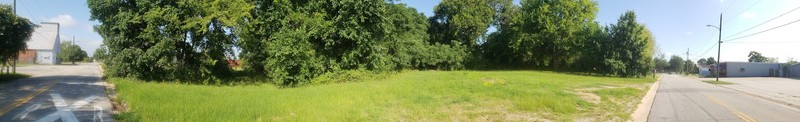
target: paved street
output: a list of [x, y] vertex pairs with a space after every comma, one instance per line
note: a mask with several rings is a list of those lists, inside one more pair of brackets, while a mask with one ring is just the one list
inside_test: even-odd
[[87, 121], [113, 121], [111, 113], [111, 105], [105, 94], [105, 90], [101, 81], [97, 64], [91, 62], [90, 64], [68, 65], [36, 65], [16, 68], [18, 72], [32, 75], [32, 77], [11, 82], [0, 84], [0, 121], [32, 121], [43, 122], [62, 121], [66, 122]]
[[800, 120], [800, 110], [783, 105], [778, 103], [755, 97], [736, 91], [731, 90], [718, 86], [702, 82], [697, 79], [681, 77], [676, 75], [664, 75], [661, 80], [661, 83], [659, 88], [649, 116], [647, 121], [658, 122], [666, 121], [669, 122], [681, 121], [679, 122], [694, 121], [701, 121], [705, 122], [710, 121], [742, 121], [749, 122], [760, 121], [775, 122]]
[[[769, 77], [746, 77], [744, 78], [720, 78], [720, 80], [735, 83], [734, 85], [724, 85], [724, 87], [744, 92], [764, 98], [779, 102], [785, 104], [790, 104], [796, 107], [800, 107], [800, 79], [785, 78]], [[712, 80], [712, 78], [707, 78], [705, 79]]]

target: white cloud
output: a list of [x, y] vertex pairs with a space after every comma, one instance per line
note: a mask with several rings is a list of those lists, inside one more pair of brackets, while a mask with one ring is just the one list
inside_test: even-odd
[[73, 26], [77, 24], [76, 20], [70, 15], [66, 14], [62, 14], [52, 18], [48, 19], [48, 22], [54, 22], [61, 23], [59, 24], [63, 27], [69, 27]]
[[693, 32], [692, 31], [688, 31], [684, 33], [686, 34], [685, 35], [689, 36], [693, 35]]
[[758, 16], [758, 14], [751, 12], [744, 12], [738, 16], [739, 18], [744, 19], [749, 19], [754, 18]]

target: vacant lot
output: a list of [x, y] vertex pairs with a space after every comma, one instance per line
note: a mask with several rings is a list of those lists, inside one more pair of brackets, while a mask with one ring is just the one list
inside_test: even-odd
[[140, 121], [345, 121], [441, 121], [498, 120], [505, 121], [564, 120], [626, 120], [648, 87], [656, 79], [650, 78], [619, 78], [571, 75], [548, 72], [528, 71], [405, 71], [381, 80], [308, 86], [296, 88], [278, 88], [272, 85], [220, 86], [191, 85], [167, 83], [150, 83], [127, 79], [108, 79], [117, 85], [118, 93], [123, 100], [129, 104], [130, 112], [116, 116], [116, 119]]

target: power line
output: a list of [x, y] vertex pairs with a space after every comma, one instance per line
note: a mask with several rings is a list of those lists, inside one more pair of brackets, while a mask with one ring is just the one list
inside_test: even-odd
[[755, 28], [772, 21], [783, 16], [788, 14], [796, 10], [800, 9], [800, 7], [796, 7], [798, 8], [795, 8], [787, 12], [780, 15], [769, 20], [752, 27], [749, 28], [743, 31], [741, 31], [730, 36], [729, 36], [725, 38], [730, 38], [737, 35], [748, 31]]
[[728, 20], [732, 20], [732, 18], [736, 17], [736, 15], [742, 14], [743, 13], [750, 9], [761, 2], [762, 1], [764, 0], [758, 0], [760, 1], [756, 1], [756, 2], [745, 9], [741, 11], [736, 14], [730, 14], [735, 16], [730, 16], [731, 17], [725, 18], [724, 22], [725, 21]]
[[724, 13], [729, 9], [735, 5], [736, 5], [736, 4], [738, 1], [739, 0], [733, 2], [733, 3], [723, 10], [723, 14]]
[[794, 20], [794, 21], [778, 26], [765, 30], [751, 34], [747, 35], [732, 39], [726, 40], [724, 42], [740, 39], [748, 37], [759, 34], [769, 31], [782, 27], [798, 22], [800, 22], [800, 20]]
[[701, 55], [705, 55], [706, 54], [713, 49], [713, 46], [717, 46], [719, 44], [715, 42], [714, 45], [711, 46], [711, 48], [709, 48], [705, 51], [702, 53], [701, 54]]
[[780, 41], [764, 42], [755, 42], [749, 41], [751, 42], [727, 42], [730, 43], [800, 43], [800, 41]]
[[[705, 49], [714, 48], [712, 47], [717, 45], [714, 45], [718, 42], [715, 41], [711, 41], [715, 43], [709, 45], [707, 42], [707, 45], [702, 46], [705, 48], [697, 48], [700, 49]], [[700, 41], [709, 40], [713, 39], [711, 38], [715, 36], [712, 35], [708, 35], [706, 39]], [[708, 32], [707, 30], [706, 32]]]

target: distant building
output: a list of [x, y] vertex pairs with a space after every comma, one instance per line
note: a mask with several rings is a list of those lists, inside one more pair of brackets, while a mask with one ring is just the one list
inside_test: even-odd
[[59, 62], [57, 55], [61, 50], [60, 47], [60, 27], [59, 23], [46, 22], [42, 22], [35, 30], [31, 36], [30, 40], [27, 41], [27, 50], [20, 52], [19, 61], [21, 63], [49, 64], [58, 64]]
[[708, 68], [713, 65], [697, 65], [698, 69], [698, 75], [702, 77], [709, 77], [713, 75], [711, 75], [712, 71], [711, 73], [711, 68]]
[[783, 73], [782, 73], [782, 63], [773, 63], [751, 62], [722, 62], [719, 67], [720, 69], [720, 77], [781, 77]]
[[800, 78], [800, 64], [796, 64], [789, 66], [788, 69], [788, 77]]

